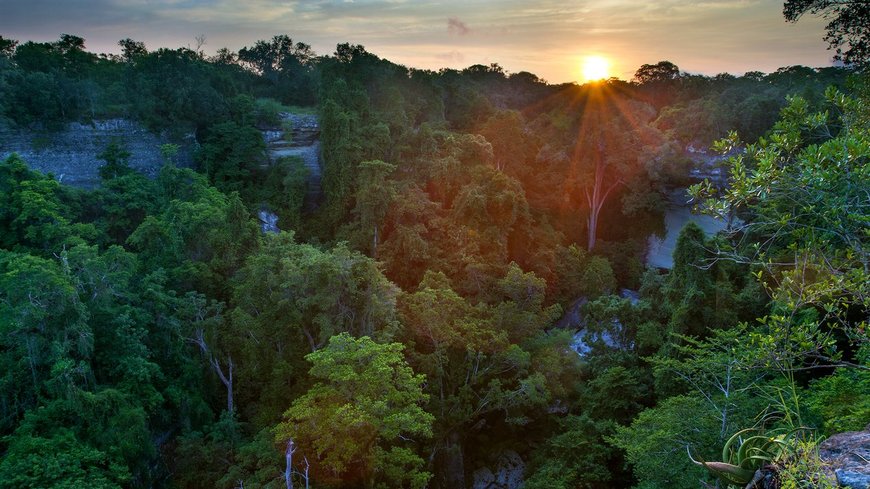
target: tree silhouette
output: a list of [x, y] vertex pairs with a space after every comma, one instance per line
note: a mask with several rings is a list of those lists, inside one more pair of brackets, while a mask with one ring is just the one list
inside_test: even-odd
[[829, 49], [836, 48], [834, 59], [842, 61], [847, 64], [860, 65], [870, 61], [870, 3], [865, 0], [786, 0], [783, 9], [783, 14], [787, 21], [796, 22], [805, 14], [820, 15], [826, 19], [830, 19], [826, 27], [826, 34], [824, 39], [829, 45]]

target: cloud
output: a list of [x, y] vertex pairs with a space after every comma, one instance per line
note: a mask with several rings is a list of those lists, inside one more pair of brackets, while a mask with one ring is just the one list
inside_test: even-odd
[[456, 17], [450, 17], [447, 21], [448, 32], [462, 36], [469, 34], [471, 30], [466, 24]]
[[713, 74], [724, 71], [769, 70], [792, 64], [827, 65], [830, 55], [824, 42], [824, 19], [807, 18], [794, 25], [782, 20], [781, 3], [765, 0], [584, 0], [570, 3], [563, 0], [508, 0], [423, 2], [411, 0], [0, 0], [0, 34], [18, 40], [53, 41], [63, 32], [84, 37], [90, 50], [118, 53], [117, 40], [128, 37], [145, 42], [149, 49], [192, 44], [197, 33], [207, 36], [206, 52], [225, 46], [233, 50], [282, 33], [309, 44], [320, 54], [330, 53], [338, 42], [362, 43], [367, 50], [401, 64], [435, 70], [447, 65], [497, 62], [512, 72], [529, 71], [557, 83], [576, 78], [580, 58], [593, 53], [610, 57], [615, 74], [629, 79], [639, 65], [668, 59], [687, 71]]
[[465, 57], [462, 53], [454, 50], [449, 52], [438, 54], [434, 56], [437, 59], [449, 64], [454, 65], [464, 63]]

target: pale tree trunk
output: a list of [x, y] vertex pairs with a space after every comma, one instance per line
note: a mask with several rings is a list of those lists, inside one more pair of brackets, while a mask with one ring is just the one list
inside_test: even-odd
[[212, 365], [225, 387], [227, 391], [227, 410], [230, 414], [234, 412], [234, 403], [233, 382], [234, 364], [231, 357], [228, 357], [228, 375], [225, 375], [223, 370], [217, 358], [212, 356], [211, 363]]
[[597, 238], [597, 230], [600, 212], [607, 198], [613, 189], [617, 187], [620, 183], [618, 180], [605, 189], [604, 182], [606, 167], [603, 154], [604, 150], [603, 144], [599, 144], [597, 149], [596, 156], [594, 179], [591, 192], [588, 186], [584, 189], [589, 209], [589, 214], [587, 218], [587, 228], [588, 233], [587, 250], [592, 252]]
[[310, 465], [308, 460], [306, 456], [303, 456], [303, 460], [305, 464], [305, 468], [302, 476], [304, 480], [305, 484], [305, 489], [309, 489], [309, 473]]
[[303, 472], [296, 471], [292, 468], [293, 462], [293, 454], [297, 451], [297, 447], [292, 439], [288, 440], [285, 452], [285, 467], [284, 476], [286, 489], [294, 489], [294, 484], [292, 478], [294, 473], [300, 475], [304, 481], [305, 485], [305, 489], [309, 489], [309, 475], [310, 465], [306, 456], [303, 456], [303, 460], [305, 465]]
[[296, 450], [295, 444], [292, 439], [287, 441], [287, 446], [285, 452], [285, 471], [284, 473], [286, 489], [293, 489], [292, 472], [292, 457]]
[[227, 410], [230, 414], [234, 412], [234, 401], [233, 384], [234, 364], [232, 358], [228, 356], [228, 370], [225, 374], [224, 370], [216, 356], [211, 353], [207, 344], [204, 338], [204, 333], [202, 329], [196, 331], [196, 337], [189, 340], [200, 346], [202, 353], [206, 356], [209, 363], [217, 374], [222, 383], [225, 387], [227, 392]]
[[730, 396], [732, 389], [732, 367], [733, 363], [729, 363], [726, 367], [726, 372], [724, 382], [723, 382], [716, 378], [716, 383], [718, 388], [723, 395], [725, 399], [720, 409], [720, 440], [724, 440], [726, 435], [727, 422], [728, 418], [728, 410], [730, 402]]

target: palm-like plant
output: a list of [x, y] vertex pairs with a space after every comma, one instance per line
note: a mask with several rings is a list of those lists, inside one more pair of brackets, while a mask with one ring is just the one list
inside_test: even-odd
[[[722, 461], [715, 462], [697, 461], [689, 451], [689, 456], [693, 463], [705, 468], [724, 482], [733, 485], [743, 487], [750, 483], [758, 470], [767, 465], [772, 465], [788, 457], [795, 445], [796, 435], [806, 429], [800, 428], [777, 434], [773, 432], [765, 433], [759, 428], [749, 428], [737, 432], [728, 439], [723, 447], [722, 454]], [[743, 436], [750, 433], [758, 433], [744, 439]]]

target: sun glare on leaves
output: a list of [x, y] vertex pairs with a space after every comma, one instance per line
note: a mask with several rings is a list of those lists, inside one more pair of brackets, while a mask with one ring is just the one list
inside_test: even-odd
[[583, 82], [593, 82], [609, 78], [609, 71], [610, 63], [606, 58], [599, 56], [588, 56], [583, 60], [582, 67], [582, 72]]

